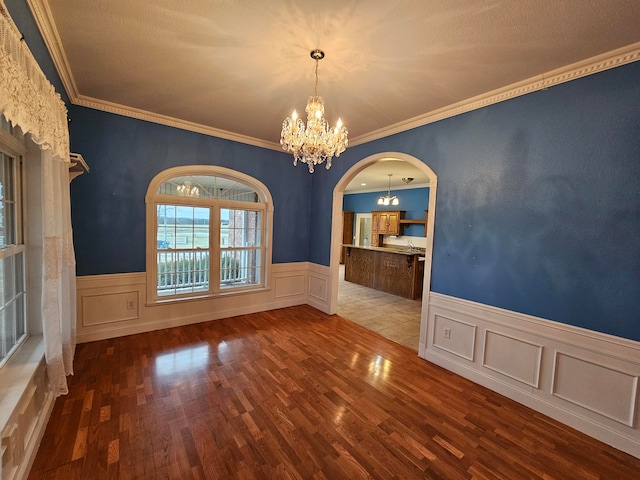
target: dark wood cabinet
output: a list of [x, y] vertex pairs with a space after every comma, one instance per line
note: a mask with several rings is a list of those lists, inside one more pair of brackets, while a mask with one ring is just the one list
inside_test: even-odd
[[345, 247], [345, 280], [406, 298], [415, 299], [421, 298], [424, 273], [424, 261], [420, 259], [420, 255], [391, 251], [387, 249], [377, 248]]
[[[353, 243], [354, 212], [342, 211], [342, 244], [349, 244]], [[340, 264], [344, 264], [344, 247], [341, 251], [340, 260]]]
[[405, 215], [405, 211], [372, 211], [372, 235], [371, 246], [383, 246], [381, 235], [402, 235], [403, 229], [403, 225], [402, 221]]
[[372, 211], [372, 233], [392, 235], [401, 235], [402, 231], [402, 225], [401, 220], [404, 219], [405, 211]]

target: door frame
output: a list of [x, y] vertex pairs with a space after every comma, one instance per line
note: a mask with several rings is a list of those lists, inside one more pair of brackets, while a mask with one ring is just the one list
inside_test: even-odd
[[428, 309], [430, 293], [433, 246], [437, 191], [437, 175], [428, 165], [421, 160], [411, 155], [399, 152], [382, 152], [368, 156], [354, 164], [339, 180], [334, 188], [333, 195], [331, 241], [330, 258], [330, 283], [329, 314], [337, 314], [340, 251], [342, 247], [342, 214], [344, 190], [354, 177], [361, 171], [369, 166], [382, 160], [391, 158], [404, 161], [413, 165], [423, 171], [429, 177], [429, 212], [427, 222], [427, 236], [424, 271], [421, 316], [420, 339], [418, 355], [423, 358], [427, 343], [427, 327]]

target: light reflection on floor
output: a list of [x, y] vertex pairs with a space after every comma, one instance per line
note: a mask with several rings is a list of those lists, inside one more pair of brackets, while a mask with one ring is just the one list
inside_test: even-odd
[[210, 352], [210, 347], [208, 343], [202, 343], [197, 345], [173, 351], [159, 355], [155, 359], [155, 368], [157, 376], [169, 376], [181, 373], [187, 373], [202, 369], [209, 364]]
[[369, 377], [375, 380], [381, 379], [386, 381], [391, 369], [392, 363], [389, 359], [384, 359], [381, 355], [377, 355], [370, 363], [368, 369]]

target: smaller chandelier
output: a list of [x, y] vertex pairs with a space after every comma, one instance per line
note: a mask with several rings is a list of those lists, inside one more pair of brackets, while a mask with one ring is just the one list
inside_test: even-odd
[[389, 183], [388, 192], [386, 196], [380, 196], [377, 202], [378, 205], [383, 205], [385, 206], [392, 205], [394, 206], [399, 205], [399, 200], [397, 196], [391, 196], [390, 193], [390, 182], [392, 174], [388, 174], [389, 179]]
[[330, 128], [324, 117], [324, 99], [317, 94], [318, 76], [318, 63], [324, 56], [324, 52], [317, 49], [310, 52], [310, 57], [316, 61], [315, 72], [315, 86], [314, 95], [309, 97], [305, 110], [307, 114], [307, 122], [306, 126], [294, 110], [291, 117], [287, 117], [283, 122], [280, 142], [284, 150], [294, 154], [294, 167], [298, 161], [308, 164], [310, 174], [314, 172], [314, 167], [326, 161], [326, 169], [331, 168], [331, 160], [334, 155], [338, 157], [346, 148], [348, 144], [348, 132], [339, 118], [335, 128]]
[[200, 193], [199, 188], [195, 186], [194, 187], [188, 179], [183, 184], [177, 185], [176, 189], [179, 196], [194, 197], [199, 197]]

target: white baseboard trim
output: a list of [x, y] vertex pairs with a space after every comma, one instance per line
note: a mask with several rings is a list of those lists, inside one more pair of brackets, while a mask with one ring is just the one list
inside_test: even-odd
[[640, 367], [640, 343], [584, 329], [431, 292], [428, 309], [426, 335], [421, 341], [420, 357], [516, 401], [640, 459], [640, 436], [638, 407]]
[[303, 304], [308, 304], [324, 312], [328, 312], [329, 296], [329, 268], [307, 262], [273, 264], [265, 290], [255, 291], [198, 300], [146, 305], [146, 273], [134, 273], [77, 277], [77, 342], [82, 343], [214, 320]]

